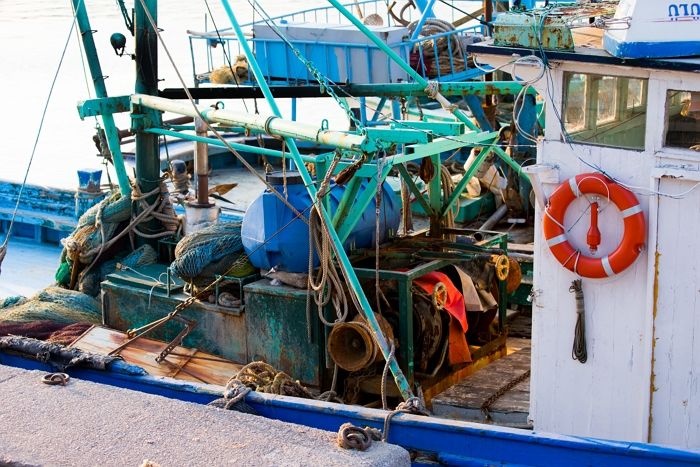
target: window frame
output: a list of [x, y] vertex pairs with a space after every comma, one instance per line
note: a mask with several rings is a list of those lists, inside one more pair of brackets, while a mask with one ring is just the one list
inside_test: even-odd
[[[662, 151], [670, 153], [678, 153], [689, 156], [695, 155], [694, 160], [700, 160], [700, 151], [691, 150], [690, 148], [685, 148], [681, 146], [671, 146], [667, 144], [667, 139], [669, 127], [670, 105], [669, 93], [673, 92], [684, 93], [686, 92], [691, 93], [700, 94], [700, 90], [695, 90], [684, 88], [683, 90], [669, 85], [667, 86], [663, 95], [664, 103], [663, 107], [664, 111], [663, 118], [662, 133], [661, 137]], [[698, 131], [700, 134], [700, 121], [699, 123]]]
[[[588, 106], [584, 106], [584, 128], [574, 132], [592, 137], [597, 132], [602, 132], [620, 125], [620, 121], [624, 119], [624, 114], [631, 110], [644, 108], [645, 112], [638, 116], [643, 116], [645, 128], [643, 145], [637, 147], [621, 146], [569, 138], [570, 144], [577, 144], [595, 146], [625, 151], [642, 152], [646, 151], [649, 143], [648, 110], [650, 103], [649, 93], [651, 76], [635, 73], [625, 73], [618, 70], [603, 68], [600, 72], [590, 73], [566, 67], [561, 70], [561, 95], [560, 106], [562, 117], [566, 112], [566, 105], [568, 100], [570, 75], [582, 75], [586, 78], [584, 103], [588, 101]], [[599, 85], [603, 78], [609, 78], [616, 79], [615, 96], [615, 110], [613, 118], [598, 125], [598, 97]], [[642, 82], [642, 90], [643, 98], [641, 104], [628, 109], [626, 103], [629, 96], [629, 80], [638, 80]], [[562, 128], [568, 133], [565, 122], [561, 122]], [[563, 133], [560, 140], [564, 140]], [[627, 92], [619, 92], [623, 89]]]

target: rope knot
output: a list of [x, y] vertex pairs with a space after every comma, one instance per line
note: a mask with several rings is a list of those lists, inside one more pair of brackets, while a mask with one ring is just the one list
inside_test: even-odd
[[361, 451], [366, 451], [371, 445], [373, 440], [378, 441], [382, 440], [381, 432], [377, 429], [370, 427], [361, 428], [353, 425], [350, 423], [344, 423], [339, 429], [337, 437], [338, 446], [345, 449], [353, 449]]
[[439, 82], [435, 80], [430, 80], [432, 81], [429, 81], [427, 86], [424, 91], [429, 98], [432, 99], [436, 99], [439, 94], [440, 90], [440, 86]]
[[413, 396], [415, 397], [411, 397], [405, 401], [398, 404], [396, 411], [418, 415], [423, 415], [428, 416], [430, 415], [420, 398]]

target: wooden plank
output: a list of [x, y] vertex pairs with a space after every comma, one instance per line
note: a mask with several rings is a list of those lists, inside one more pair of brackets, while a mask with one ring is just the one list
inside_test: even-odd
[[533, 253], [534, 253], [535, 249], [534, 247], [534, 243], [525, 244], [517, 243], [508, 243], [507, 247], [509, 252]]
[[[481, 411], [482, 404], [498, 390], [510, 381], [526, 372], [530, 369], [530, 352], [529, 339], [516, 339], [509, 347], [509, 355], [498, 360], [481, 369], [433, 398], [432, 402], [433, 412], [437, 415], [481, 422], [487, 422], [484, 415]], [[493, 423], [522, 427], [529, 427], [528, 418], [530, 399], [530, 383], [528, 377], [494, 402], [489, 412]], [[520, 349], [514, 349], [513, 345]]]
[[[142, 337], [123, 350], [120, 355], [127, 362], [144, 368], [150, 375], [171, 377], [180, 380], [220, 385], [225, 385], [233, 374], [238, 372], [242, 366], [231, 361], [200, 351], [179, 346], [161, 363], [157, 363], [155, 359], [165, 347], [166, 343], [156, 340]], [[126, 333], [98, 326], [93, 326], [74, 342], [70, 346], [86, 351], [103, 354], [107, 354], [127, 340]]]

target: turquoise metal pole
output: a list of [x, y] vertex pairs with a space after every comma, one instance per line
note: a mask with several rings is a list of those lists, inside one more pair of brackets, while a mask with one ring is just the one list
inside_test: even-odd
[[[398, 388], [405, 400], [414, 396], [408, 382], [394, 358], [388, 358], [391, 351], [367, 298], [363, 290], [335, 229], [328, 211], [320, 204], [319, 210], [328, 228], [329, 234], [337, 252], [337, 258], [349, 282], [349, 286], [357, 298], [360, 304], [360, 311], [367, 321], [381, 350], [384, 357], [388, 362]], [[256, 78], [257, 82], [276, 116], [280, 117], [281, 115], [263, 75], [232, 10], [228, 0], [220, 0], [230, 20], [235, 31], [242, 49], [248, 60], [249, 66]], [[293, 139], [289, 138], [288, 147], [313, 203], [317, 200], [317, 191], [312, 179], [301, 158]]]
[[[76, 12], [76, 17], [91, 75], [96, 95], [99, 99], [108, 97], [103, 75], [93, 36], [93, 31], [91, 28], [88, 15], [84, 4], [86, 0], [72, 0], [73, 6]], [[131, 187], [121, 151], [119, 142], [118, 131], [112, 114], [103, 114], [101, 117], [109, 149], [112, 155], [112, 159], [116, 174], [121, 194], [125, 196], [129, 195], [131, 191]]]
[[423, 27], [423, 26], [428, 18], [434, 16], [433, 13], [432, 8], [436, 2], [436, 0], [428, 0], [427, 3], [422, 6], [420, 4], [424, 2], [419, 2], [418, 4], [422, 14], [416, 27], [411, 37], [411, 40], [414, 40], [418, 38]]
[[[234, 30], [238, 38], [241, 47], [248, 60], [249, 66], [252, 71], [261, 90], [274, 115], [279, 118], [283, 117], [266, 82], [265, 77], [256, 60], [254, 55], [229, 3], [228, 0], [222, 0], [222, 4], [228, 16]], [[294, 156], [299, 157], [300, 155], [295, 140], [286, 136], [285, 141], [290, 151]]]
[[[201, 142], [210, 145], [225, 148], [229, 146], [238, 151], [259, 155], [263, 155], [272, 157], [283, 158], [282, 151], [265, 148], [232, 142], [225, 144], [216, 138], [204, 137], [194, 135], [175, 131], [156, 128], [145, 130], [145, 132], [158, 135], [169, 136], [195, 142]], [[316, 156], [300, 156], [304, 162], [316, 163]]]

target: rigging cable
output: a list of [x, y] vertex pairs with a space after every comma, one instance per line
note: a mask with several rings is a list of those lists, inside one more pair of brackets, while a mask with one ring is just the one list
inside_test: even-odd
[[[229, 143], [221, 134], [218, 130], [211, 125], [205, 118], [203, 120], [209, 132], [210, 130], [234, 156], [238, 159], [241, 164], [261, 181], [271, 193], [275, 196], [303, 221], [308, 224], [308, 219], [300, 215], [300, 212], [275, 188], [264, 177], [234, 148]], [[146, 6], [144, 0], [138, 0], [142, 5], [147, 18], [166, 54], [190, 103], [197, 113], [201, 113], [176, 64], [169, 49], [166, 45], [154, 20], [150, 12]]]
[[43, 128], [44, 123], [47, 112], [60, 71], [77, 21], [77, 11], [82, 5], [83, 0], [79, 0], [77, 7], [74, 11], [69, 31], [55, 72], [50, 86], [49, 91], [42, 113], [38, 129], [22, 183], [15, 204], [11, 220], [4, 240], [0, 248], [0, 268], [6, 255], [9, 242], [12, 232], [18, 210], [32, 164]]

